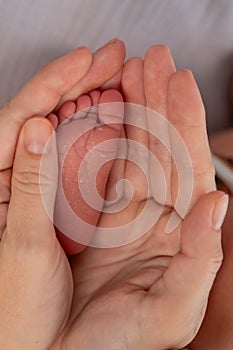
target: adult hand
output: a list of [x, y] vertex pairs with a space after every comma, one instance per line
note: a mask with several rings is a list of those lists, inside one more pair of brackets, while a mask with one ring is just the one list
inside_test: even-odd
[[233, 335], [232, 331], [233, 323], [233, 301], [232, 297], [233, 279], [233, 270], [232, 266], [233, 256], [233, 249], [232, 251], [233, 241], [232, 229], [233, 223], [233, 198], [231, 195], [229, 203], [229, 208], [222, 230], [222, 240], [224, 256], [223, 263], [215, 281], [211, 292], [205, 317], [202, 326], [194, 340], [189, 346], [189, 350], [197, 350], [201, 349], [210, 350], [216, 350], [220, 349], [229, 350], [233, 349]]
[[[0, 244], [0, 280], [1, 309], [0, 324], [0, 347], [6, 349], [48, 349], [63, 327], [68, 316], [72, 295], [72, 279], [68, 262], [56, 238], [53, 226], [44, 209], [40, 194], [39, 185], [40, 157], [41, 148], [52, 132], [52, 126], [46, 119], [40, 118], [49, 114], [69, 94], [79, 89], [80, 95], [88, 90], [99, 86], [111, 80], [116, 84], [120, 83], [118, 73], [123, 65], [125, 50], [123, 43], [118, 39], [93, 54], [86, 48], [80, 48], [46, 66], [15, 96], [0, 110], [0, 145], [1, 149], [0, 166], [0, 236], [2, 240]], [[47, 183], [56, 183], [54, 172], [48, 170], [48, 174], [41, 174], [41, 179]], [[51, 160], [49, 164], [56, 166], [55, 144], [46, 157]], [[41, 116], [26, 122], [23, 127], [24, 122], [35, 114]], [[38, 154], [30, 153], [24, 144], [31, 146], [30, 150]], [[13, 158], [15, 157], [13, 173], [12, 172]]]
[[119, 74], [123, 65], [125, 54], [125, 49], [124, 44], [119, 40], [115, 39], [108, 43], [92, 55], [89, 49], [85, 47], [79, 48], [49, 64], [40, 70], [32, 79], [19, 93], [3, 106], [0, 112], [0, 206], [0, 238], [6, 224], [6, 215], [11, 192], [10, 187], [11, 171], [18, 135], [21, 127], [26, 120], [34, 115], [46, 116], [56, 108], [59, 103], [68, 99], [75, 91], [76, 97], [111, 80], [112, 86], [118, 86], [120, 78]]
[[[167, 215], [163, 216], [158, 225], [140, 240], [124, 247], [105, 250], [89, 248], [78, 257], [72, 258], [72, 270], [74, 278], [74, 288], [71, 312], [69, 308], [72, 296], [69, 271], [66, 260], [56, 240], [52, 225], [49, 220], [42, 203], [38, 184], [40, 156], [31, 154], [24, 147], [27, 124], [26, 124], [19, 139], [15, 160], [12, 187], [12, 194], [6, 229], [3, 238], [0, 252], [6, 267], [2, 264], [5, 274], [1, 273], [5, 280], [10, 280], [9, 276], [18, 276], [14, 283], [8, 283], [4, 299], [10, 301], [3, 304], [2, 333], [2, 344], [6, 349], [33, 348], [34, 344], [39, 348], [47, 349], [55, 337], [57, 340], [51, 349], [72, 349], [77, 347], [90, 349], [117, 348], [142, 348], [165, 349], [169, 347], [181, 347], [191, 340], [197, 330], [202, 319], [211, 286], [221, 262], [220, 226], [225, 214], [227, 202], [222, 193], [215, 192], [207, 195], [199, 200], [167, 244], [163, 246], [164, 239], [162, 234]], [[198, 186], [194, 194], [195, 202], [207, 191], [205, 186], [201, 192], [202, 184], [197, 170], [196, 178]], [[179, 101], [179, 85], [172, 87], [170, 97], [175, 95], [179, 102], [190, 101], [185, 95]], [[202, 114], [199, 127], [189, 125], [189, 137], [196, 130], [203, 132]], [[16, 209], [23, 219], [24, 227], [14, 224]], [[30, 320], [31, 334], [26, 340], [22, 335]], [[27, 123], [35, 123], [37, 135], [46, 135], [46, 131], [38, 133], [38, 119]], [[46, 183], [54, 181], [52, 170], [49, 176], [46, 172]], [[31, 185], [24, 186], [25, 174], [30, 174], [28, 180]], [[37, 314], [31, 328], [31, 321], [27, 316]], [[45, 156], [54, 159], [53, 149]], [[210, 168], [204, 181], [213, 176]], [[39, 258], [36, 265], [38, 269], [34, 275], [35, 257]], [[184, 126], [184, 120], [179, 120], [178, 127]], [[192, 84], [192, 94], [196, 103], [196, 96]], [[186, 114], [192, 121], [194, 115]], [[38, 151], [38, 147], [34, 145], [31, 149]], [[63, 329], [62, 335], [58, 338], [58, 333]], [[52, 261], [57, 261], [55, 270]], [[192, 160], [199, 154], [198, 152], [193, 155]], [[10, 273], [17, 268], [17, 274]], [[15, 289], [22, 292], [15, 295]], [[126, 87], [126, 91], [130, 97], [130, 91]], [[143, 198], [139, 197], [136, 206]], [[171, 115], [176, 115], [173, 108]], [[190, 111], [194, 108], [191, 102]], [[181, 78], [180, 87], [184, 83]], [[198, 151], [203, 150], [203, 144]], [[10, 333], [11, 338], [7, 344]], [[41, 305], [42, 300], [46, 302]], [[181, 244], [179, 238], [181, 234]]]
[[[62, 335], [51, 349], [149, 349], [158, 350], [184, 347], [194, 338], [203, 320], [211, 287], [222, 262], [221, 235], [221, 226], [227, 209], [228, 199], [224, 193], [215, 191], [214, 174], [206, 133], [205, 114], [200, 95], [192, 74], [188, 71], [176, 72], [170, 52], [166, 47], [155, 46], [148, 50], [144, 62], [138, 58], [130, 59], [125, 65], [122, 78], [122, 89], [127, 102], [141, 105], [163, 114], [175, 127], [183, 139], [190, 154], [193, 168], [194, 183], [190, 211], [171, 235], [165, 235], [166, 227], [172, 211], [176, 211], [175, 200], [177, 192], [176, 174], [169, 152], [151, 135], [130, 125], [125, 126], [126, 138], [142, 143], [157, 157], [163, 167], [168, 187], [168, 193], [162, 215], [149, 231], [135, 241], [122, 247], [103, 249], [89, 247], [78, 256], [72, 256], [71, 264], [75, 287], [70, 317]], [[115, 161], [108, 184], [107, 198], [113, 200], [115, 185], [122, 177], [133, 183], [134, 191], [132, 201], [126, 208], [118, 213], [110, 214], [102, 213], [98, 225], [110, 228], [123, 225], [133, 220], [143, 209], [146, 201], [150, 201], [153, 214], [159, 208], [160, 202], [155, 184], [156, 175], [150, 165], [144, 167], [149, 169], [150, 198], [148, 198], [144, 177], [133, 163], [127, 159]], [[133, 152], [128, 141], [126, 154], [136, 154], [136, 160], [141, 156], [140, 152]], [[135, 226], [133, 224], [127, 235], [133, 238]], [[127, 200], [128, 191], [123, 191], [122, 198]], [[133, 118], [142, 117], [135, 112]], [[152, 119], [154, 114], [148, 114]]]

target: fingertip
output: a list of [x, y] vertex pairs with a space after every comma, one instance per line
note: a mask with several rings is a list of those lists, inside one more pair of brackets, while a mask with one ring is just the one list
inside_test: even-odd
[[70, 59], [73, 55], [76, 59], [78, 55], [78, 58], [82, 57], [86, 59], [87, 64], [91, 65], [92, 57], [92, 53], [90, 49], [86, 46], [83, 46], [76, 48], [63, 56], [57, 59], [59, 60], [63, 60]]
[[152, 45], [152, 46], [148, 48], [145, 54], [144, 59], [145, 60], [153, 60], [156, 58], [157, 61], [160, 62], [160, 59], [164, 60], [170, 63], [170, 64], [173, 68], [174, 72], [176, 70], [175, 63], [170, 48], [166, 45]]
[[178, 89], [182, 87], [185, 89], [188, 87], [188, 89], [191, 83], [193, 88], [194, 85], [195, 86], [199, 94], [199, 90], [197, 84], [197, 83], [194, 76], [192, 71], [188, 69], [183, 69], [176, 71], [171, 77], [169, 83], [169, 87], [171, 88]]
[[78, 64], [81, 60], [86, 68], [86, 74], [87, 72], [91, 66], [93, 59], [93, 55], [90, 49], [86, 46], [82, 46], [78, 48], [71, 52], [71, 56], [72, 54], [74, 56], [76, 60], [76, 64]]
[[145, 55], [152, 55], [150, 54], [155, 55], [153, 54], [158, 53], [160, 52], [164, 54], [168, 54], [171, 55], [171, 53], [170, 49], [167, 45], [159, 44], [154, 44], [156, 45], [151, 45], [146, 51]]
[[22, 135], [23, 140], [25, 149], [30, 153], [39, 155], [44, 153], [48, 153], [49, 148], [44, 146], [48, 145], [49, 138], [50, 138], [54, 129], [53, 128], [50, 122], [50, 121], [45, 118], [39, 117], [34, 117], [29, 119], [28, 119], [23, 126]]
[[58, 119], [56, 115], [52, 113], [50, 114], [49, 114], [47, 118], [51, 123], [54, 129], [58, 126]]
[[173, 123], [178, 123], [184, 126], [202, 126], [205, 122], [205, 110], [201, 95], [196, 81], [193, 74], [190, 70], [184, 69], [173, 73], [169, 79], [168, 90], [168, 101], [169, 117]]
[[124, 41], [118, 38], [117, 41], [117, 46], [118, 44], [121, 48], [122, 52], [124, 55], [125, 57], [126, 54], [126, 50], [127, 52], [126, 47], [126, 46], [124, 42], [122, 42]]
[[43, 85], [44, 89], [52, 95], [57, 95], [57, 99], [66, 93], [84, 77], [88, 72], [91, 66], [93, 58], [92, 54], [89, 48], [84, 46], [74, 50], [52, 62], [43, 67], [40, 73], [35, 77], [39, 82], [43, 81]]
[[222, 191], [221, 196], [219, 192], [219, 197], [216, 201], [215, 199], [215, 207], [212, 214], [212, 222], [213, 226], [216, 231], [220, 230], [223, 224], [228, 209], [229, 201], [229, 196], [223, 192]]
[[122, 52], [126, 53], [126, 47], [124, 42], [120, 39], [116, 37], [112, 39], [107, 42], [95, 51], [95, 53], [96, 53], [106, 48], [113, 47], [113, 48], [118, 47], [120, 47], [122, 51]]
[[214, 213], [215, 208], [219, 201], [226, 196], [225, 192], [219, 191], [212, 191], [202, 196], [195, 204], [189, 212], [185, 220], [184, 221], [184, 225], [186, 225], [186, 220], [188, 223], [191, 221], [195, 222], [197, 227], [199, 227], [199, 229], [206, 228], [212, 229], [213, 228], [212, 221], [213, 211]]
[[213, 191], [200, 198], [191, 210], [183, 222], [182, 227], [182, 251], [186, 256], [204, 259], [206, 261], [212, 262], [214, 257], [215, 261], [220, 261], [222, 256], [221, 243], [221, 232], [220, 228], [222, 224], [226, 214], [228, 202], [228, 199], [224, 192], [218, 191]]
[[142, 58], [138, 56], [133, 56], [135, 57], [131, 57], [126, 60], [125, 65], [125, 66], [129, 64], [143, 64], [143, 62], [144, 62]]
[[[128, 59], [124, 64], [122, 75], [123, 76], [122, 79], [124, 84], [126, 82], [130, 83], [129, 79], [126, 79], [129, 77], [127, 76], [133, 75], [135, 79], [135, 73], [139, 74], [139, 76], [140, 76], [139, 72], [143, 72], [143, 68], [144, 62], [142, 58], [138, 57], [132, 57]], [[142, 78], [141, 76], [140, 78]]]
[[100, 87], [115, 76], [121, 69], [123, 65], [125, 57], [125, 47], [122, 41], [117, 39], [117, 40], [110, 44], [106, 45], [94, 52], [92, 56], [93, 60], [86, 74], [84, 75], [80, 85], [76, 84], [67, 94], [63, 94], [64, 96], [60, 102], [59, 106], [66, 101], [76, 99], [83, 94]]
[[116, 38], [112, 40], [108, 43], [101, 47], [101, 48], [94, 52], [93, 57], [94, 55], [93, 64], [95, 60], [100, 60], [99, 56], [101, 59], [102, 64], [103, 64], [105, 60], [111, 60], [111, 66], [108, 67], [107, 63], [105, 68], [110, 70], [108, 71], [114, 71], [114, 73], [111, 77], [116, 74], [118, 70], [122, 67], [125, 58], [126, 52], [126, 48], [124, 42]]
[[124, 65], [122, 74], [121, 85], [122, 91], [124, 95], [126, 102], [134, 103], [136, 104], [145, 105], [145, 101], [144, 82], [143, 73], [144, 63], [141, 57], [132, 57], [127, 60]]

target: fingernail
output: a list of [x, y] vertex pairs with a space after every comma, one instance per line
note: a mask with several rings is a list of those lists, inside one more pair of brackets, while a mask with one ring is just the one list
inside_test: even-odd
[[226, 195], [224, 195], [218, 199], [215, 205], [215, 208], [213, 212], [212, 220], [213, 226], [215, 230], [220, 230], [221, 227], [225, 218], [228, 207], [229, 200], [229, 196], [225, 194]]
[[31, 153], [36, 154], [43, 154], [48, 153], [49, 149], [49, 144], [47, 144], [48, 141], [51, 135], [53, 130], [50, 124], [45, 120], [41, 118], [32, 118], [27, 121], [24, 127], [23, 133], [24, 143], [25, 148]]
[[108, 46], [115, 44], [116, 41], [117, 43], [118, 39], [119, 38], [114, 38], [112, 39], [102, 46], [96, 51], [98, 51]]

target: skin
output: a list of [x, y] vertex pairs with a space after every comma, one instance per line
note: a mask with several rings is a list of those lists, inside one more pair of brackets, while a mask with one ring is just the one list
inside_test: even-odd
[[[229, 216], [230, 211], [229, 209], [227, 218], [224, 225], [224, 234], [223, 238], [224, 252], [225, 259], [222, 267], [214, 285], [213, 291], [211, 293], [207, 311], [202, 327], [194, 341], [188, 348], [199, 349], [209, 346], [210, 349], [219, 349], [217, 348], [231, 349], [232, 345], [231, 334], [231, 326], [232, 322], [229, 318], [228, 311], [231, 300], [231, 295], [224, 290], [224, 296], [222, 299], [222, 285], [231, 285], [229, 278], [231, 275], [231, 250], [226, 248], [231, 246], [231, 229], [232, 219], [230, 215]], [[129, 101], [143, 104], [144, 100], [137, 92], [139, 90], [135, 90], [133, 94], [129, 97], [126, 92], [125, 94]], [[221, 332], [222, 336], [218, 337], [217, 342], [215, 338], [208, 335], [215, 334], [217, 330]], [[127, 62], [126, 67], [129, 62], [136, 65], [140, 63], [140, 59], [134, 59]], [[133, 81], [132, 77], [127, 81]], [[124, 72], [127, 76], [126, 68]], [[135, 80], [135, 84], [140, 85]], [[217, 302], [219, 298], [222, 302]], [[218, 314], [218, 318], [214, 317]], [[222, 317], [219, 319], [219, 314]], [[114, 178], [116, 175], [114, 171]], [[161, 112], [165, 112], [162, 109]], [[118, 161], [117, 168], [119, 165]]]
[[[125, 48], [123, 43], [119, 40], [115, 40], [92, 55], [88, 48], [80, 48], [44, 67], [25, 87], [0, 110], [0, 123], [1, 127], [0, 138], [1, 149], [0, 174], [0, 192], [1, 196], [0, 201], [0, 238], [7, 231], [6, 226], [8, 215], [9, 201], [13, 192], [13, 187], [11, 188], [12, 169], [14, 156], [16, 151], [16, 145], [20, 130], [26, 120], [34, 115], [46, 116], [56, 108], [61, 101], [66, 101], [66, 94], [71, 92], [74, 89], [80, 88], [80, 94], [105, 82], [111, 81], [121, 69], [124, 61], [125, 53]], [[21, 260], [20, 253], [18, 260], [14, 250], [7, 252], [8, 258], [1, 253], [2, 266], [8, 266], [7, 261], [10, 261], [10, 267], [7, 273], [9, 277], [18, 272], [12, 272], [12, 268], [19, 266], [19, 271], [21, 264], [16, 261]], [[13, 339], [11, 344], [7, 344], [11, 336], [5, 335], [3, 331], [1, 335], [1, 343], [3, 347], [12, 349], [21, 347], [21, 342], [18, 338], [15, 344]], [[29, 263], [36, 266], [44, 260], [48, 262], [43, 252], [43, 244], [36, 247], [43, 253], [35, 259]], [[56, 257], [60, 256], [60, 246], [56, 244], [56, 253], [52, 255], [55, 260], [52, 264], [53, 268]], [[10, 289], [17, 285], [17, 279], [7, 278], [13, 282], [8, 284]], [[54, 332], [50, 333], [51, 329], [48, 329], [48, 334], [53, 337], [53, 333], [57, 334], [61, 325], [58, 320], [58, 325]], [[21, 172], [23, 179], [29, 171], [28, 179], [30, 179], [30, 169], [26, 169]], [[63, 282], [68, 280], [68, 286], [72, 285], [70, 278], [70, 273], [69, 271]], [[4, 329], [8, 327], [3, 315], [0, 322], [5, 324]], [[15, 249], [21, 251], [18, 246], [19, 240], [16, 239]], [[20, 241], [25, 251], [25, 246], [24, 241], [21, 236]], [[69, 303], [70, 299], [68, 295], [68, 301], [64, 300], [66, 307]], [[117, 63], [114, 65], [110, 64], [111, 60]], [[8, 292], [1, 290], [3, 296]], [[1, 246], [4, 246], [4, 240], [1, 240]], [[27, 204], [26, 212], [30, 215]], [[29, 276], [26, 276], [26, 285], [28, 280]], [[22, 302], [18, 300], [18, 306]], [[20, 231], [19, 227], [15, 231]], [[14, 295], [11, 300], [15, 300]], [[25, 345], [24, 350], [29, 345]], [[38, 210], [37, 204], [34, 204]], [[67, 261], [65, 257], [65, 265]], [[20, 322], [20, 319], [15, 323]]]
[[[0, 169], [0, 184], [1, 188], [0, 211], [1, 222], [0, 237], [6, 224], [5, 220], [10, 196], [10, 185], [11, 173], [16, 145], [20, 129], [25, 121], [33, 115], [46, 116], [71, 96], [73, 92], [77, 93], [76, 98], [87, 91], [97, 87], [110, 80], [121, 70], [125, 56], [125, 46], [121, 41], [117, 39], [109, 45], [102, 48], [92, 55], [89, 49], [84, 47], [79, 48], [51, 63], [44, 67], [28, 84], [24, 86], [16, 96], [6, 103], [0, 111], [0, 144], [1, 148]], [[114, 61], [114, 65], [109, 62]]]
[[231, 286], [233, 285], [233, 272], [232, 268], [233, 252], [232, 247], [233, 243], [232, 232], [233, 219], [232, 215], [233, 205], [233, 198], [230, 196], [229, 209], [223, 227], [223, 235], [222, 239], [224, 258], [223, 263], [215, 281], [213, 288], [210, 295], [207, 311], [202, 326], [194, 340], [189, 346], [189, 349], [194, 350], [206, 349], [207, 350], [215, 350], [222, 349], [231, 350], [233, 346], [233, 337], [232, 333], [233, 321], [232, 314], [233, 306]]
[[[139, 97], [145, 105], [149, 105], [149, 101], [156, 101], [157, 105], [165, 107], [166, 117], [171, 119], [183, 137], [187, 131], [190, 138], [205, 136], [202, 146], [198, 145], [191, 153], [194, 166], [195, 183], [192, 201], [193, 207], [175, 232], [169, 236], [167, 245], [161, 244], [165, 238], [161, 235], [170, 213], [173, 196], [167, 197], [167, 205], [158, 223], [145, 235], [133, 243], [119, 248], [103, 249], [87, 248], [82, 254], [72, 257], [70, 265], [57, 239], [54, 228], [45, 211], [41, 198], [38, 180], [40, 168], [40, 153], [35, 154], [28, 151], [25, 145], [36, 146], [46, 141], [52, 132], [51, 124], [46, 120], [39, 117], [34, 118], [24, 124], [19, 135], [12, 173], [12, 191], [0, 248], [0, 278], [9, 283], [0, 283], [1, 306], [0, 327], [1, 331], [0, 342], [2, 349], [75, 349], [79, 348], [98, 349], [162, 349], [183, 347], [192, 340], [198, 330], [204, 315], [209, 293], [222, 259], [220, 227], [227, 208], [227, 199], [222, 192], [214, 192], [206, 194], [209, 190], [209, 184], [213, 179], [213, 172], [211, 164], [203, 167], [204, 161], [209, 160], [209, 150], [206, 142], [204, 111], [197, 87], [190, 72], [186, 71], [176, 72], [168, 49], [160, 46], [149, 49], [145, 57], [144, 66], [139, 59], [128, 61], [122, 80], [122, 89], [129, 100], [134, 93], [134, 86], [129, 82], [131, 74], [144, 83], [139, 86]], [[134, 217], [145, 198], [145, 191], [135, 192], [133, 201], [123, 216], [117, 215], [115, 222]], [[56, 166], [56, 148], [54, 144], [46, 155], [52, 168], [41, 174], [42, 181], [55, 183], [53, 170]], [[139, 134], [139, 138], [153, 150], [153, 141], [144, 134]], [[12, 120], [16, 133], [16, 126], [26, 121], [17, 114]], [[126, 178], [130, 178], [134, 170], [128, 163], [124, 164]], [[153, 66], [155, 59], [165, 64], [158, 72]], [[102, 225], [108, 225], [109, 215], [104, 214], [99, 220]], [[113, 185], [123, 170], [119, 166], [119, 174], [110, 178]], [[162, 77], [157, 90], [152, 85], [157, 81], [156, 77]], [[32, 130], [35, 134], [34, 145], [29, 143]], [[163, 75], [163, 68], [171, 67], [171, 73]], [[153, 72], [154, 80], [147, 76], [147, 69]], [[42, 78], [42, 83], [38, 89], [44, 86], [44, 76], [39, 75], [37, 82]], [[47, 115], [52, 109], [43, 107]], [[14, 143], [8, 153], [13, 155]], [[157, 91], [163, 91], [160, 96], [154, 95]], [[25, 335], [25, 329], [30, 329], [30, 333]], [[140, 174], [135, 180], [141, 182]], [[169, 181], [171, 189], [173, 177]], [[109, 188], [109, 197], [113, 196]], [[30, 126], [31, 133], [26, 132]], [[198, 161], [203, 156], [203, 162]], [[50, 76], [48, 69], [46, 76]]]
[[[94, 127], [91, 131], [84, 134], [73, 144], [66, 157], [62, 170], [63, 188], [69, 204], [76, 215], [89, 224], [95, 227], [98, 223], [104, 201], [106, 185], [113, 163], [113, 161], [107, 163], [99, 170], [96, 180], [96, 186], [98, 192], [103, 199], [99, 206], [99, 210], [93, 208], [84, 200], [80, 191], [79, 186], [73, 186], [78, 183], [76, 179], [78, 173], [84, 179], [86, 188], [91, 188], [92, 183], [88, 176], [88, 170], [84, 170], [81, 175], [80, 165], [83, 159], [90, 151], [95, 152], [94, 161], [88, 166], [95, 172], [97, 158], [101, 161], [101, 157], [109, 154], [109, 147], [101, 152], [93, 150], [93, 147], [108, 140], [115, 139], [119, 139], [123, 120], [123, 109], [117, 113], [117, 109], [113, 107], [111, 113], [114, 115], [118, 114], [117, 120], [111, 117], [113, 124], [102, 124], [101, 122], [105, 113], [110, 113], [106, 109], [106, 104], [124, 102], [121, 95], [117, 90], [109, 89], [101, 93], [98, 91], [93, 91], [88, 95], [83, 95], [74, 102], [70, 101], [62, 105], [58, 112], [58, 120], [60, 124], [77, 112], [83, 111], [87, 115], [84, 120], [72, 121], [71, 126], [67, 134], [71, 132], [74, 124], [77, 129], [82, 129], [83, 123], [91, 123]], [[57, 227], [56, 231], [60, 242], [66, 253], [71, 254], [76, 254], [84, 250], [85, 246], [67, 237], [67, 232], [61, 233]], [[102, 105], [95, 114], [95, 119], [93, 125], [93, 118], [94, 112], [89, 118], [88, 109], [93, 105]], [[117, 151], [119, 142], [111, 142], [111, 157], [115, 158]], [[61, 133], [63, 127], [61, 126]]]

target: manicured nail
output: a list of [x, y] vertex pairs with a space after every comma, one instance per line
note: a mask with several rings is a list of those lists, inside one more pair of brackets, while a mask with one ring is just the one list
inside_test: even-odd
[[228, 207], [229, 200], [229, 196], [225, 194], [226, 195], [224, 195], [218, 199], [215, 205], [215, 209], [214, 209], [212, 218], [213, 226], [215, 230], [220, 230], [222, 225], [225, 218]]
[[118, 38], [114, 38], [112, 39], [98, 49], [97, 51], [101, 50], [101, 49], [111, 45], [116, 44], [114, 43], [118, 41]]
[[33, 118], [28, 120], [25, 124], [23, 131], [24, 144], [26, 149], [31, 153], [35, 154], [39, 154], [48, 153], [49, 149], [49, 144], [47, 144], [48, 141], [51, 135], [53, 130], [52, 127], [49, 122], [41, 118]]

